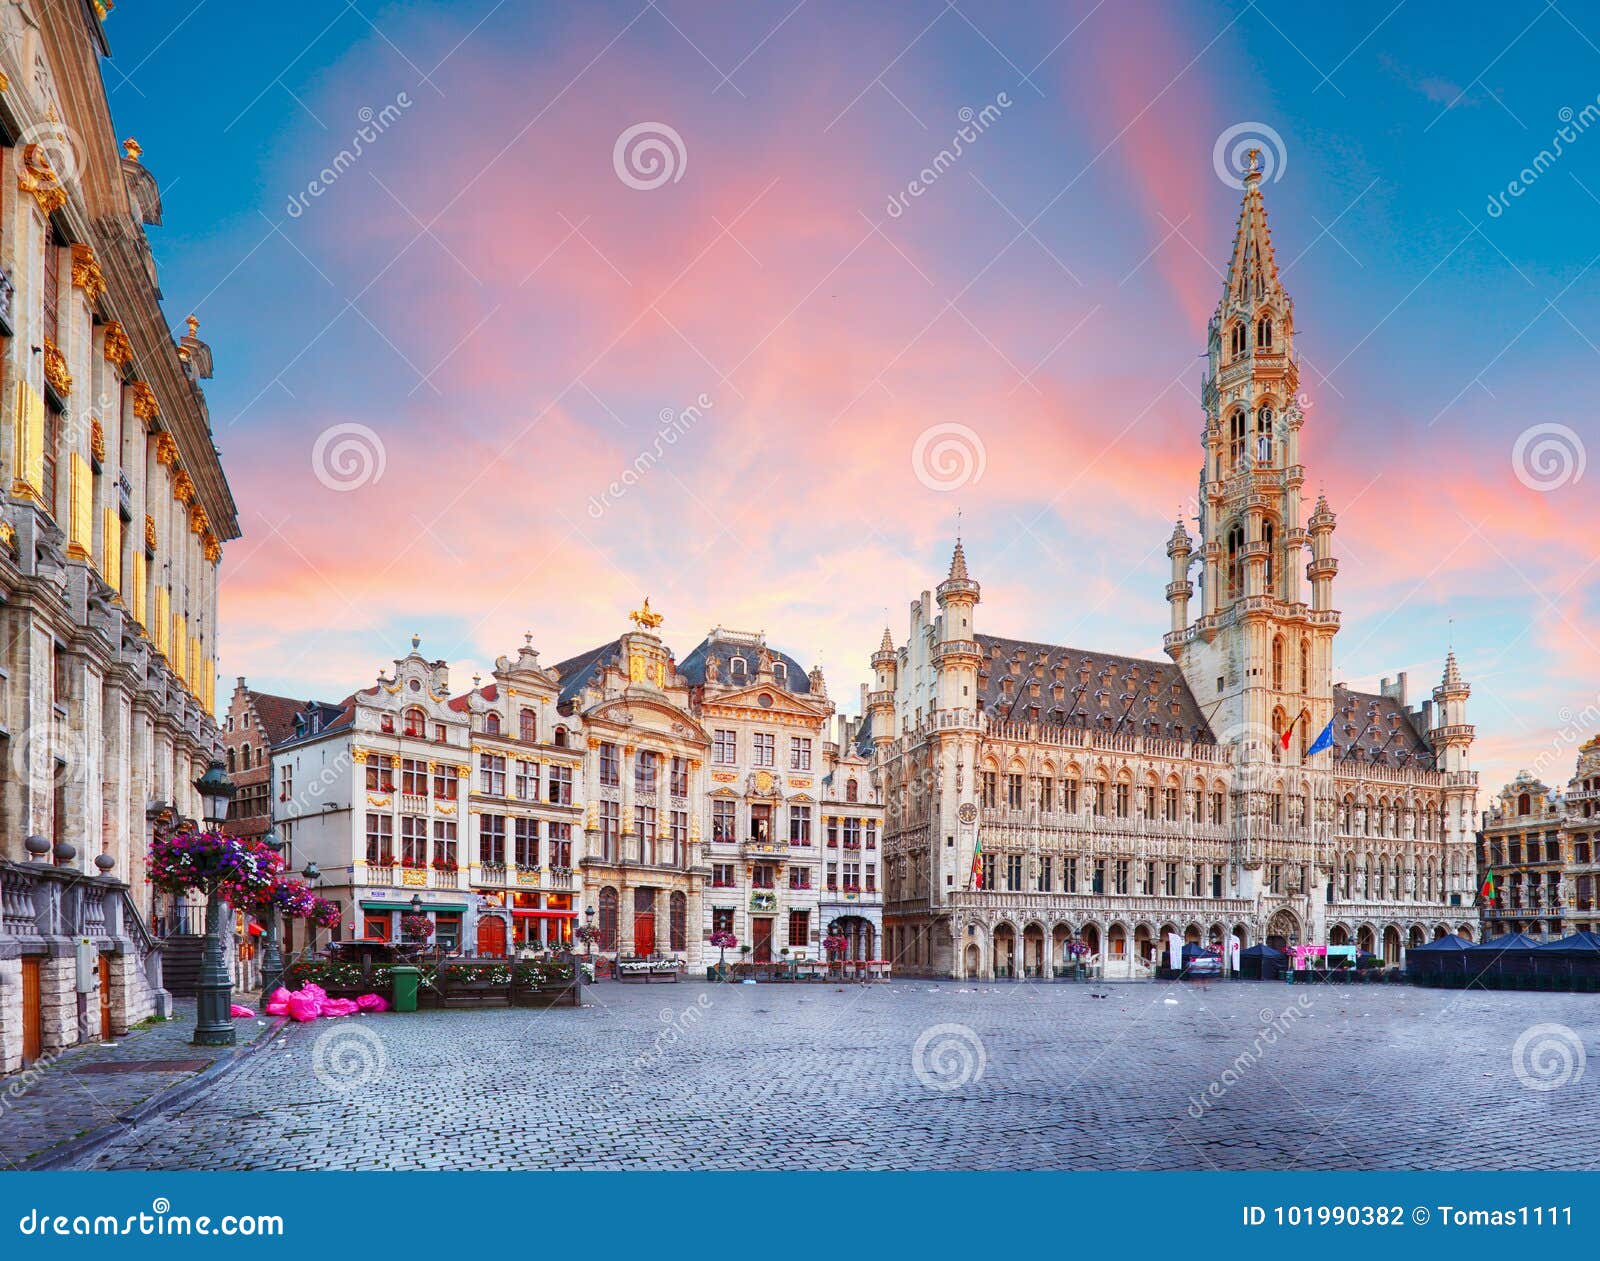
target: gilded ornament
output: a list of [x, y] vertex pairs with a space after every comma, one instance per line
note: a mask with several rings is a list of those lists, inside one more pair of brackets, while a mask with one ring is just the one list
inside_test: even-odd
[[15, 529], [9, 521], [0, 521], [0, 544], [15, 552], [16, 544]]
[[195, 497], [196, 489], [192, 478], [185, 470], [175, 467], [172, 485], [172, 492], [175, 499], [179, 502], [187, 504]]
[[110, 321], [105, 325], [103, 354], [106, 361], [119, 368], [125, 368], [132, 362], [133, 352], [131, 344], [122, 325], [116, 321]]
[[64, 357], [52, 339], [46, 336], [43, 341], [44, 376], [47, 382], [57, 395], [64, 397], [70, 394], [73, 382]]
[[104, 273], [91, 246], [76, 242], [71, 247], [71, 283], [84, 291], [91, 304], [97, 303], [106, 292], [107, 286]]
[[157, 536], [155, 523], [152, 516], [146, 515], [145, 519], [144, 538], [146, 550], [153, 553], [157, 546]]
[[[145, 381], [137, 381], [132, 384], [134, 413], [141, 421], [150, 422], [159, 416], [159, 405], [153, 389]], [[169, 433], [163, 432], [157, 439], [158, 444], [157, 451], [160, 462], [164, 464], [172, 464], [177, 458], [177, 447], [176, 442]]]
[[103, 463], [106, 455], [106, 445], [103, 427], [98, 419], [91, 419], [90, 449], [93, 459], [98, 463]]
[[204, 556], [208, 563], [217, 564], [220, 560], [222, 552], [220, 541], [213, 535], [208, 533], [204, 536], [203, 545]]
[[67, 194], [61, 186], [44, 147], [36, 142], [23, 147], [18, 169], [18, 186], [21, 191], [31, 195], [46, 217], [54, 214], [66, 204]]
[[202, 505], [195, 503], [190, 506], [189, 525], [192, 532], [198, 535], [203, 535], [209, 531], [209, 519]]
[[129, 137], [122, 142], [122, 146], [125, 156], [129, 159], [138, 162], [143, 151], [136, 139]]
[[641, 608], [630, 612], [629, 617], [638, 628], [652, 630], [662, 625], [664, 618], [651, 610], [649, 598], [646, 597]]

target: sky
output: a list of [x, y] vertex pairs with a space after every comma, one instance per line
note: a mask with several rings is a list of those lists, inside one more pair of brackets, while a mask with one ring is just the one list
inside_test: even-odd
[[170, 322], [195, 312], [218, 365], [207, 396], [244, 532], [223, 557], [221, 674], [270, 691], [335, 699], [370, 683], [417, 635], [462, 689], [530, 634], [548, 664], [615, 637], [647, 594], [680, 658], [714, 625], [757, 631], [825, 676], [848, 712], [886, 622], [903, 639], [909, 603], [943, 577], [958, 524], [982, 596], [978, 631], [1159, 658], [1173, 518], [1191, 514], [1201, 456], [1201, 361], [1238, 210], [1237, 152], [1255, 142], [1272, 168], [1263, 185], [1277, 260], [1295, 306], [1308, 482], [1338, 513], [1336, 678], [1361, 688], [1405, 670], [1414, 701], [1429, 695], [1452, 645], [1470, 684], [1484, 797], [1524, 766], [1564, 785], [1581, 743], [1600, 730], [1600, 470], [1594, 389], [1600, 357], [1600, 16], [1585, 5], [1116, 3], [958, 4], [516, 2], [170, 5], [120, 0], [106, 23], [114, 54], [103, 66], [115, 121], [163, 186], [164, 225], [151, 230]]

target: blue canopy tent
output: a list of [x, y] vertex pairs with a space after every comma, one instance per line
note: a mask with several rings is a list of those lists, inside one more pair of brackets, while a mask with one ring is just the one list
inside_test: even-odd
[[1471, 945], [1458, 935], [1451, 933], [1407, 950], [1406, 967], [1407, 976], [1423, 985], [1464, 984], [1467, 973], [1466, 953]]
[[1517, 932], [1503, 935], [1470, 947], [1465, 954], [1468, 984], [1477, 984], [1485, 988], [1512, 988], [1519, 981], [1532, 979], [1534, 954], [1542, 944], [1523, 933]]
[[1600, 987], [1600, 933], [1582, 931], [1538, 946], [1534, 954], [1533, 971], [1539, 985], [1592, 991]]
[[1286, 955], [1267, 944], [1258, 944], [1241, 950], [1240, 959], [1240, 975], [1246, 979], [1279, 980], [1286, 965]]

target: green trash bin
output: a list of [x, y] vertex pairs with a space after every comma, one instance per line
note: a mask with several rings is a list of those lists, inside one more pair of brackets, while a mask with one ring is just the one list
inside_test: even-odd
[[394, 1010], [403, 1013], [415, 1013], [418, 1008], [418, 991], [421, 972], [419, 968], [413, 966], [399, 965], [391, 968], [394, 993]]

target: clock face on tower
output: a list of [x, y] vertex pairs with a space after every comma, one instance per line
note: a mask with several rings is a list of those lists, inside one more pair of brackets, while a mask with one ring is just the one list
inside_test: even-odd
[[970, 824], [976, 821], [978, 813], [976, 806], [969, 802], [961, 805], [958, 812], [959, 819], [962, 823]]

